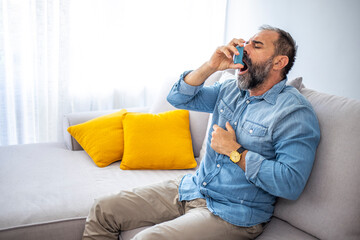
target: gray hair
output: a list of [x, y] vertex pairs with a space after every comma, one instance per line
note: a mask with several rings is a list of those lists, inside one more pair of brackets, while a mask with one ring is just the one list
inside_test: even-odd
[[291, 69], [293, 66], [296, 58], [297, 48], [298, 48], [295, 41], [289, 33], [281, 29], [267, 25], [264, 25], [259, 28], [259, 30], [264, 31], [272, 31], [277, 32], [279, 35], [278, 41], [274, 42], [275, 48], [275, 52], [274, 56], [282, 55], [286, 55], [289, 59], [288, 63], [285, 67], [283, 71], [283, 77], [285, 77]]

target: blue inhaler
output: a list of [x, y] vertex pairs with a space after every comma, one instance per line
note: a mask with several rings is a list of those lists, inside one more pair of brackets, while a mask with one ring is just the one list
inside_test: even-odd
[[243, 53], [244, 47], [236, 46], [237, 50], [239, 51], [239, 55], [234, 55], [234, 63], [236, 64], [240, 64], [244, 65], [243, 60], [242, 62], [243, 57]]

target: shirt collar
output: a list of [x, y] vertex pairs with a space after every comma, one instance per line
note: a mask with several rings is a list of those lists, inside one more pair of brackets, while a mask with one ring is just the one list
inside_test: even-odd
[[[283, 80], [276, 84], [270, 89], [262, 95], [258, 96], [254, 96], [254, 98], [259, 99], [263, 99], [269, 103], [273, 105], [276, 103], [277, 98], [281, 91], [285, 88], [287, 80], [287, 78], [283, 79]], [[249, 94], [247, 90], [244, 90], [240, 89], [240, 95], [243, 97], [247, 95], [248, 96]]]

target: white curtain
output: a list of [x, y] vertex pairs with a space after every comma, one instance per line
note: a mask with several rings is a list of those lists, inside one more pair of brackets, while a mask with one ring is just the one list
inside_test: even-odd
[[179, 76], [182, 71], [195, 68], [207, 60], [217, 46], [223, 44], [226, 8], [226, 0], [211, 0], [134, 0], [130, 1], [120, 0], [0, 0], [0, 145], [21, 144], [62, 140], [62, 116], [66, 113], [150, 105], [162, 81], [169, 77]]

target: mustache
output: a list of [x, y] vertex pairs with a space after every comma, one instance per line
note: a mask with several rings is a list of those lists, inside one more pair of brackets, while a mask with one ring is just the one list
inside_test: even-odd
[[243, 63], [245, 61], [248, 67], [251, 67], [252, 66], [252, 62], [250, 58], [246, 52], [244, 52], [243, 57]]

